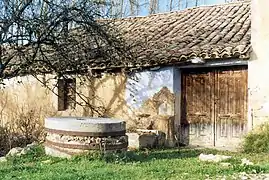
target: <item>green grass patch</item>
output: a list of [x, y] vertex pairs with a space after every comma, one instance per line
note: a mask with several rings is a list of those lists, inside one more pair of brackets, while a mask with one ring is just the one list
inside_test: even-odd
[[[0, 163], [0, 179], [6, 180], [10, 179], [14, 180], [18, 179], [45, 180], [53, 179], [54, 180], [68, 180], [91, 179], [98, 180], [104, 179], [109, 180], [132, 179], [136, 180], [153, 179], [205, 179], [209, 177], [213, 179], [219, 176], [227, 175], [228, 177], [235, 173], [246, 172], [252, 173], [269, 172], [269, 158], [263, 154], [254, 154], [234, 153], [223, 151], [218, 151], [210, 149], [189, 149], [185, 148], [181, 149], [151, 150], [132, 152], [132, 151], [121, 154], [104, 155], [98, 154], [93, 154], [74, 157], [70, 159], [53, 158], [45, 155], [42, 147], [38, 147], [27, 154], [20, 157], [15, 157], [9, 158], [7, 162]], [[208, 154], [210, 153], [228, 155], [232, 156], [233, 158], [227, 161], [232, 165], [228, 167], [225, 167], [219, 163], [202, 162], [198, 158], [200, 153]], [[249, 166], [241, 166], [241, 158], [247, 158], [256, 164]]]

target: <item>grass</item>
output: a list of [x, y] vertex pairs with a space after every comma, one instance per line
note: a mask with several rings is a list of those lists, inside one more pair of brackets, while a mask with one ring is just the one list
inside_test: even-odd
[[[233, 174], [241, 172], [247, 172], [251, 173], [254, 169], [257, 172], [269, 172], [269, 155], [260, 153], [258, 154], [251, 154], [235, 153], [205, 149], [171, 149], [146, 151], [128, 152], [124, 155], [120, 154], [116, 154], [108, 156], [102, 156], [97, 154], [93, 155], [78, 156], [71, 159], [65, 159], [55, 158], [44, 155], [44, 151], [42, 147], [38, 147], [28, 154], [20, 157], [15, 157], [9, 158], [7, 162], [0, 163], [0, 179], [6, 180], [10, 179], [14, 180], [18, 179], [45, 180], [53, 179], [54, 180], [68, 180], [91, 179], [96, 180], [103, 179], [110, 180], [131, 179], [137, 180], [152, 179], [205, 179], [208, 177], [214, 179], [219, 176], [224, 176], [231, 177]], [[207, 153], [230, 155], [234, 157], [227, 161], [233, 164], [227, 168], [218, 163], [212, 163], [199, 161], [198, 157], [200, 153]], [[256, 164], [252, 166], [241, 166], [240, 163], [242, 158], [247, 158]]]

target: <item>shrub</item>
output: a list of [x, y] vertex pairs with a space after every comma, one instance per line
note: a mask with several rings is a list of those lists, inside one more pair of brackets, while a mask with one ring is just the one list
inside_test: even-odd
[[43, 125], [42, 118], [39, 114], [40, 112], [32, 110], [31, 110], [23, 112], [18, 112], [17, 110], [16, 116], [12, 116], [14, 117], [13, 121], [10, 121], [4, 124], [5, 125], [0, 125], [0, 156], [2, 156], [6, 154], [11, 148], [16, 147], [23, 147], [33, 142], [39, 141], [43, 141], [44, 137]]
[[23, 147], [35, 141], [44, 141], [44, 125], [44, 118], [48, 116], [53, 116], [57, 115], [57, 111], [54, 107], [46, 91], [34, 85], [25, 83], [27, 84], [15, 84], [17, 89], [11, 88], [0, 89], [0, 149], [0, 155], [3, 155], [8, 152], [11, 148], [16, 147]]
[[269, 123], [265, 123], [258, 127], [254, 130], [252, 131], [244, 137], [243, 146], [243, 150], [248, 153], [253, 152], [257, 153], [264, 152], [269, 152]]
[[25, 112], [22, 112], [18, 113], [18, 116], [16, 120], [12, 126], [14, 128], [14, 132], [16, 132], [20, 134], [24, 139], [24, 145], [26, 145], [30, 143], [35, 141], [39, 141], [44, 139], [43, 122], [42, 118], [39, 113], [37, 110], [32, 109]]
[[6, 127], [1, 127], [0, 125], [0, 156], [2, 156], [6, 154], [8, 152], [6, 152], [9, 148], [10, 150], [10, 140], [9, 136], [10, 132], [9, 131]]

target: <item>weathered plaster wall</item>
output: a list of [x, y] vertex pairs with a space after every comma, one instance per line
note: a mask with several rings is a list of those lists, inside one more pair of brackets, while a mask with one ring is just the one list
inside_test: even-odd
[[[47, 85], [53, 89], [54, 93], [43, 86], [38, 80], [31, 76], [18, 77], [7, 80], [4, 81], [5, 85], [1, 87], [0, 113], [2, 125], [3, 123], [12, 121], [14, 118], [18, 118], [21, 113], [26, 113], [30, 111], [33, 111], [40, 115], [41, 120], [48, 116], [96, 116], [97, 114], [90, 111], [90, 108], [84, 107], [77, 105], [75, 109], [70, 109], [63, 111], [57, 111], [58, 104], [57, 87], [57, 81], [52, 74], [44, 76], [40, 76], [38, 79], [48, 81]], [[121, 74], [117, 75], [105, 75], [101, 78], [91, 79], [90, 81], [86, 78], [81, 84], [82, 78], [80, 77], [76, 77], [76, 89], [78, 93], [75, 100], [85, 106], [87, 102], [95, 106], [101, 106], [108, 111], [105, 112], [106, 116], [110, 117], [121, 118], [127, 120], [129, 119], [127, 109], [124, 93], [125, 91], [126, 77]]]
[[175, 96], [175, 119], [174, 123], [175, 131], [178, 137], [177, 136], [178, 140], [180, 138], [179, 135], [181, 132], [181, 100], [181, 70], [178, 68], [174, 68], [173, 74], [174, 78], [173, 76], [174, 81], [173, 88]]
[[[89, 91], [88, 92], [88, 97], [92, 97], [89, 103], [97, 106], [101, 106], [105, 107], [106, 111], [106, 116], [111, 117], [120, 118], [126, 120], [126, 121], [132, 118], [129, 114], [128, 111], [128, 107], [125, 100], [126, 78], [127, 77], [123, 74], [118, 74], [114, 75], [104, 74], [101, 78], [97, 78], [91, 81], [91, 82], [88, 87], [82, 89]], [[87, 116], [91, 116], [94, 115], [90, 112], [85, 112], [83, 113]]]
[[[99, 78], [87, 79], [81, 83], [79, 83], [83, 80], [80, 76], [76, 78], [76, 91], [83, 96], [76, 96], [76, 101], [85, 106], [85, 100], [91, 105], [104, 107], [105, 111], [104, 115], [108, 117], [120, 118], [126, 121], [128, 129], [145, 128], [158, 128], [164, 131], [170, 128], [169, 133], [172, 138], [174, 129], [170, 130], [174, 122], [175, 109], [174, 105], [175, 99], [175, 85], [174, 80], [175, 72], [175, 68], [164, 68], [159, 70], [138, 72], [128, 76], [121, 74], [112, 75], [106, 74]], [[97, 114], [91, 111], [90, 108], [78, 106], [74, 109], [63, 111], [57, 111], [58, 101], [58, 97], [50, 91], [42, 86], [36, 79], [30, 76], [26, 76], [6, 80], [6, 85], [2, 91], [10, 105], [6, 106], [4, 101], [1, 106], [3, 119], [9, 121], [14, 117], [9, 114], [19, 109], [23, 109], [24, 111], [33, 110], [42, 114], [42, 118], [55, 115], [62, 116], [96, 116]], [[46, 80], [50, 79], [48, 84], [51, 88], [55, 86], [57, 82], [51, 74], [44, 77], [40, 76], [40, 79]], [[57, 88], [54, 88], [54, 92], [57, 93]]]
[[42, 87], [40, 83], [36, 82], [38, 81], [32, 77], [28, 76], [29, 77], [18, 77], [7, 80], [4, 80], [5, 86], [1, 86], [0, 92], [1, 96], [0, 103], [0, 118], [2, 127], [6, 123], [10, 124], [15, 123], [25, 116], [30, 116], [36, 120], [32, 122], [37, 122], [42, 119], [46, 116], [56, 115], [58, 113], [53, 106], [52, 101], [52, 97], [49, 91]]
[[127, 80], [126, 91], [126, 98], [127, 104], [131, 106], [132, 108], [136, 109], [142, 106], [145, 101], [151, 98], [164, 87], [167, 87], [170, 92], [173, 92], [173, 68], [163, 68], [165, 69], [161, 69], [153, 71], [144, 71], [139, 73], [135, 73], [129, 76]]
[[269, 0], [252, 0], [252, 19], [251, 36], [251, 40], [253, 51], [248, 65], [249, 85], [249, 126], [248, 124], [249, 129], [264, 122], [269, 120], [269, 58], [269, 53], [268, 49], [269, 45], [269, 13], [268, 9], [269, 5]]
[[175, 93], [174, 95], [175, 90], [174, 83], [174, 74], [175, 68], [163, 68], [157, 70], [138, 72], [140, 73], [135, 73], [131, 75], [127, 78], [126, 87], [125, 97], [127, 104], [132, 111], [138, 114], [146, 116], [151, 115], [149, 116], [158, 115], [174, 116], [175, 112], [174, 108]]
[[166, 134], [167, 141], [166, 142], [168, 146], [174, 146], [174, 136], [176, 132], [178, 123], [176, 123], [175, 108], [175, 102], [176, 96], [179, 91], [177, 86], [179, 85], [175, 79], [179, 77], [177, 73], [177, 69], [173, 67], [168, 67], [155, 70], [141, 72], [132, 74], [127, 78], [126, 91], [126, 100], [130, 111], [136, 119], [133, 121], [135, 126], [139, 128], [156, 129], [162, 131]]

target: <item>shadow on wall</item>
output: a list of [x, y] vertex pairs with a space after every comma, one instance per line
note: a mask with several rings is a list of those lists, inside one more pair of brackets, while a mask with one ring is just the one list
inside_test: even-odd
[[[84, 84], [81, 88], [85, 88], [87, 89], [88, 99], [88, 103], [95, 106], [100, 107], [102, 107], [104, 110], [101, 116], [101, 117], [106, 117], [119, 118], [125, 120], [127, 123], [127, 127], [129, 121], [132, 121], [133, 117], [133, 113], [127, 105], [126, 102], [125, 97], [126, 81], [126, 77], [124, 74], [110, 75], [106, 74], [99, 78], [97, 78], [91, 79], [88, 84]], [[85, 107], [83, 110], [83, 116], [89, 116], [96, 117], [100, 116], [94, 112], [89, 108]]]
[[[145, 101], [144, 102], [141, 108], [135, 111], [127, 105], [125, 96], [127, 76], [123, 74], [111, 75], [106, 74], [100, 78], [93, 78], [89, 77], [87, 81], [77, 86], [77, 91], [87, 98], [88, 104], [103, 107], [104, 111], [102, 117], [110, 117], [124, 119], [127, 123], [127, 129], [129, 130], [143, 128], [156, 129], [164, 132], [169, 140], [173, 143], [174, 131], [174, 96], [167, 87], [163, 87], [159, 92], [155, 93], [153, 97]], [[91, 116], [95, 117], [98, 115], [85, 106], [81, 107], [77, 106], [69, 115], [69, 112], [57, 111], [53, 97], [51, 92], [43, 87], [36, 81], [27, 82], [8, 87], [1, 91], [0, 110], [1, 126], [7, 125], [14, 131], [16, 130], [27, 135], [32, 134], [38, 129], [43, 128], [43, 121], [45, 117], [60, 115]]]
[[[163, 131], [166, 135], [166, 144], [169, 146], [174, 146], [174, 142], [175, 140], [174, 136], [175, 132], [174, 127], [174, 103], [175, 99], [174, 95], [167, 87], [163, 87], [159, 92], [155, 93], [152, 97], [148, 99], [143, 102], [141, 107], [137, 109], [134, 109], [128, 106], [125, 95], [127, 78], [124, 74], [110, 75], [106, 74], [100, 78], [91, 79], [90, 83], [87, 85], [89, 96], [89, 104], [93, 104], [96, 106], [100, 106], [104, 107], [105, 111], [102, 117], [110, 117], [124, 119], [127, 123], [127, 132], [136, 132], [137, 129], [153, 129]], [[98, 116], [85, 107], [83, 114], [86, 116]]]

